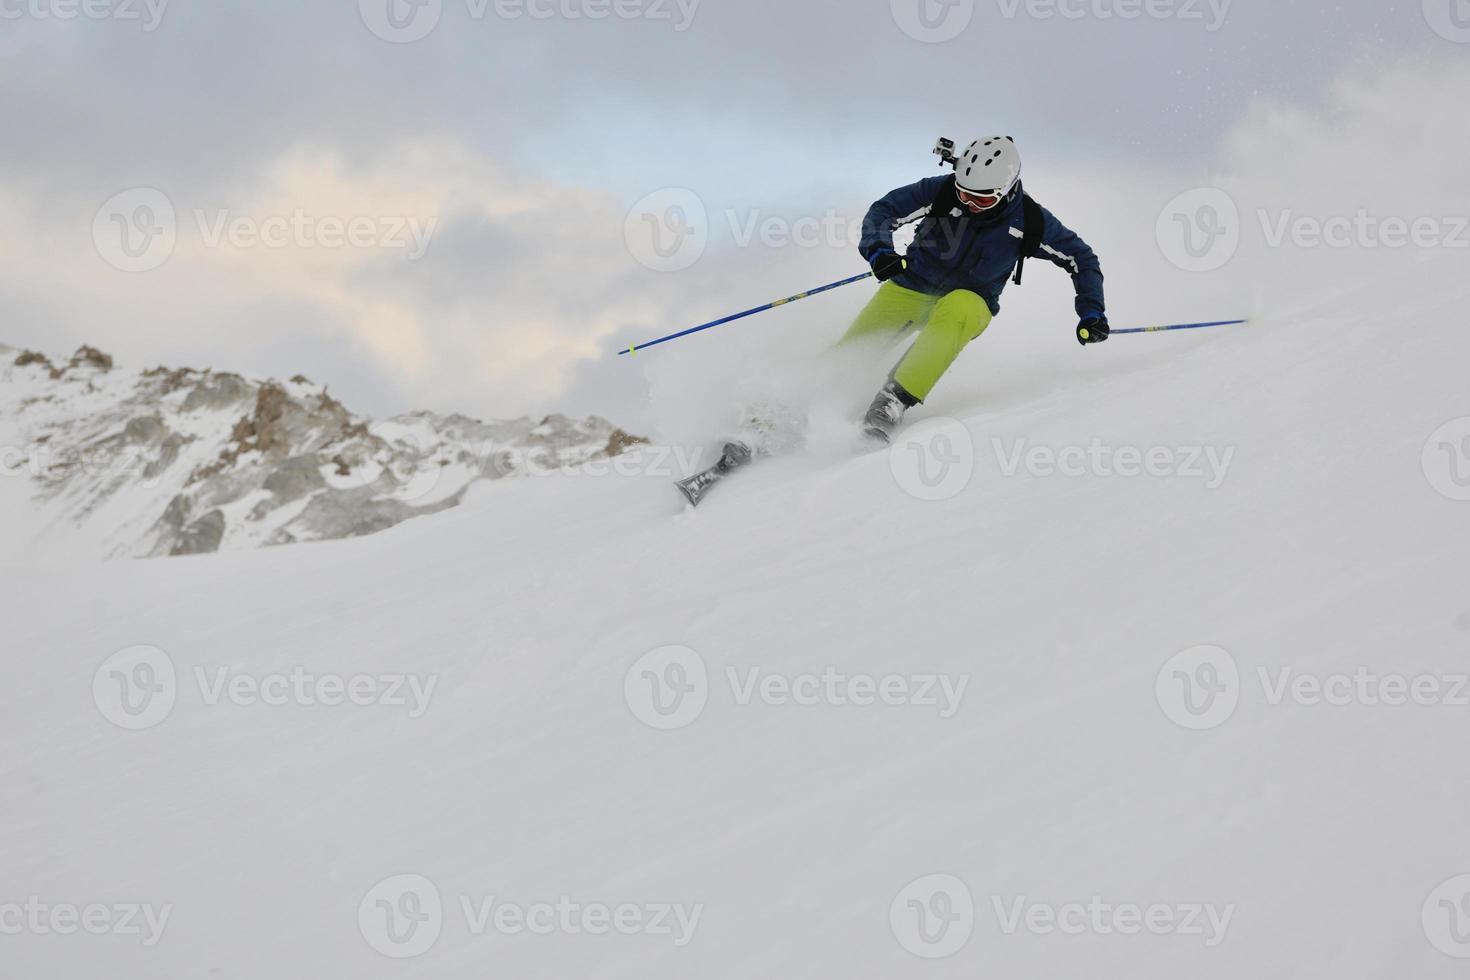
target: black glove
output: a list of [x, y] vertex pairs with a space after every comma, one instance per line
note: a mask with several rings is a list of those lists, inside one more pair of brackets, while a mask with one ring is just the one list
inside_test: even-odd
[[1106, 317], [1089, 317], [1081, 321], [1077, 328], [1077, 337], [1080, 344], [1085, 345], [1101, 343], [1109, 339], [1110, 333], [1110, 327]]
[[885, 282], [904, 272], [908, 266], [905, 258], [893, 252], [881, 252], [873, 258], [870, 264], [875, 278], [881, 282]]

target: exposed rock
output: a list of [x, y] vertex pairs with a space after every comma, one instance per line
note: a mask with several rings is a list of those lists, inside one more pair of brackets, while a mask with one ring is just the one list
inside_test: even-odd
[[14, 361], [14, 366], [23, 367], [34, 365], [39, 365], [54, 373], [55, 367], [46, 355], [32, 350], [23, 350]]
[[[161, 367], [131, 374], [119, 368], [104, 382], [98, 372], [112, 370], [110, 357], [85, 347], [52, 379], [33, 372], [0, 389], [0, 419], [14, 426], [26, 446], [37, 447], [28, 473], [48, 527], [66, 529], [106, 518], [118, 523], [103, 533], [102, 553], [111, 556], [166, 556], [365, 535], [457, 505], [475, 480], [539, 475], [622, 452], [643, 442], [599, 418], [577, 420], [561, 415], [485, 422], [464, 416], [422, 412], [377, 422], [354, 415], [326, 391], [298, 376], [287, 385], [230, 374]], [[0, 355], [47, 369], [45, 354], [9, 351]]]
[[125, 443], [134, 444], [143, 444], [162, 443], [168, 434], [168, 429], [157, 414], [130, 419], [122, 432], [122, 439]]
[[96, 368], [103, 371], [111, 371], [114, 363], [112, 357], [89, 345], [84, 345], [77, 350], [68, 363], [68, 368], [74, 368], [86, 366]]
[[616, 457], [637, 446], [647, 445], [649, 441], [645, 438], [631, 435], [620, 429], [615, 429], [609, 437], [604, 453], [609, 457]]
[[267, 476], [263, 484], [264, 488], [269, 491], [281, 502], [292, 501], [327, 486], [320, 472], [320, 463], [315, 456], [298, 456], [287, 460]]
[[223, 511], [216, 509], [206, 514], [183, 529], [177, 541], [169, 552], [170, 556], [180, 556], [208, 554], [218, 551], [222, 543], [226, 527], [226, 521]]
[[239, 375], [206, 373], [184, 399], [181, 410], [185, 412], [192, 412], [230, 408], [250, 398], [255, 393], [252, 387]]

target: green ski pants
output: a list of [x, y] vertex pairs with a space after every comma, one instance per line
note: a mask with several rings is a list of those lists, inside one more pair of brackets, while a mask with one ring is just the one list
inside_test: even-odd
[[920, 401], [925, 400], [965, 346], [985, 331], [993, 316], [981, 295], [968, 290], [957, 290], [942, 296], [920, 293], [889, 282], [883, 284], [840, 341], [838, 345], [879, 338], [895, 339], [916, 328], [920, 335], [894, 371], [894, 378], [904, 389]]

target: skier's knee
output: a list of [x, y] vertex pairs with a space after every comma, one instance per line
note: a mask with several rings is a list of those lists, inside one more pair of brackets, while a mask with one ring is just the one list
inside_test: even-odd
[[977, 292], [961, 289], [949, 292], [940, 301], [938, 305], [951, 315], [961, 317], [965, 319], [976, 319], [982, 316], [982, 311], [988, 313], [988, 308], [983, 298]]
[[946, 322], [954, 326], [963, 344], [981, 334], [991, 319], [991, 313], [988, 305], [982, 296], [972, 290], [955, 290], [945, 295], [940, 301], [936, 310], [936, 319], [941, 318]]

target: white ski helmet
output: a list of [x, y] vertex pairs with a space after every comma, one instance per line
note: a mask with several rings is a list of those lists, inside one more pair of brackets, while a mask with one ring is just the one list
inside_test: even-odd
[[1015, 189], [1021, 178], [1022, 168], [1020, 155], [1012, 137], [994, 136], [975, 140], [960, 156], [955, 167], [958, 188], [973, 195], [992, 196], [1005, 200]]

